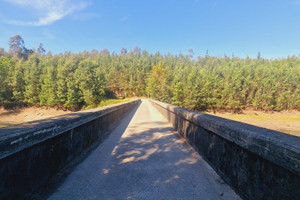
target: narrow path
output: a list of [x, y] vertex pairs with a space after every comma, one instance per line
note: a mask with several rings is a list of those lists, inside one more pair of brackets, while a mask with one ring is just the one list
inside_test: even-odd
[[178, 137], [171, 127], [163, 117], [149, 102], [145, 100], [141, 104], [132, 118], [133, 113], [129, 114], [122, 122], [100, 146], [96, 149], [80, 164], [76, 168], [69, 176], [66, 180], [49, 199], [54, 200], [62, 199], [67, 200], [75, 200], [79, 199], [90, 200], [94, 199], [98, 200], [107, 199], [186, 199], [209, 199], [213, 200], [220, 199], [240, 199], [229, 186], [226, 185], [212, 169], [188, 144]]

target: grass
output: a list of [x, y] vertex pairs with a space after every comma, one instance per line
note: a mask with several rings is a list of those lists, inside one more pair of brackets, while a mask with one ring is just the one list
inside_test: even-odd
[[130, 99], [111, 99], [107, 100], [101, 101], [99, 105], [97, 106], [100, 107], [110, 105], [119, 103], [124, 102], [130, 101]]
[[280, 120], [282, 121], [295, 120], [300, 122], [300, 116], [277, 116], [276, 114], [272, 115], [249, 115], [237, 114], [233, 114], [228, 116], [229, 118], [239, 120], [239, 119], [243, 119], [264, 120], [275, 121]]
[[[12, 126], [17, 124], [46, 118], [55, 116], [63, 114], [70, 113], [70, 111], [65, 112], [65, 111], [54, 109], [56, 108], [49, 108], [45, 107], [41, 108], [33, 107], [22, 108], [7, 110], [3, 108], [0, 107], [0, 128], [2, 128]], [[101, 107], [118, 103], [130, 101], [130, 99], [108, 99], [103, 101], [102, 101], [97, 105], [84, 107], [83, 110], [91, 109], [92, 108]]]
[[104, 100], [100, 102], [97, 106], [93, 105], [95, 106], [87, 106], [83, 107], [83, 110], [85, 110], [94, 108], [106, 106], [119, 103], [130, 101], [130, 99], [106, 99], [108, 100]]
[[217, 116], [225, 118], [232, 120], [241, 122], [254, 125], [257, 126], [266, 128], [293, 135], [300, 136], [300, 112], [298, 111], [288, 112], [288, 111], [269, 113], [264, 112], [260, 111], [251, 111], [243, 114], [221, 113], [207, 113]]

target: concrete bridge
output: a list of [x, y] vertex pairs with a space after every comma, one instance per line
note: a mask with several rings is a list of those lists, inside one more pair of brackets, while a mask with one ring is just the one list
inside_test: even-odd
[[191, 111], [157, 101], [142, 100], [116, 105], [34, 122], [0, 130], [0, 199], [133, 199], [300, 199], [300, 138], [265, 129]]

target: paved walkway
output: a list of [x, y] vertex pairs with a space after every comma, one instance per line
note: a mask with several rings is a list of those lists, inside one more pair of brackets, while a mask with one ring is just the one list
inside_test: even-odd
[[188, 144], [178, 137], [171, 127], [163, 117], [149, 102], [144, 100], [137, 109], [133, 110], [111, 134], [106, 140], [102, 143], [70, 174], [66, 180], [49, 199], [54, 200], [89, 200], [94, 199], [98, 200], [109, 199], [168, 199], [172, 200], [177, 199], [201, 199], [205, 200], [230, 199], [240, 199], [229, 186], [226, 185], [212, 169]]

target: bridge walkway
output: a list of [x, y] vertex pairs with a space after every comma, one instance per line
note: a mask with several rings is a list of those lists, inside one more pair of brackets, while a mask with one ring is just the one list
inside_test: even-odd
[[123, 119], [121, 123], [83, 162], [79, 164], [56, 191], [47, 199], [54, 200], [62, 199], [66, 200], [119, 199], [203, 199], [207, 200], [228, 199], [240, 199], [228, 185], [226, 185], [207, 163], [182, 139], [175, 132], [160, 113], [145, 99], [138, 107], [132, 111]]

